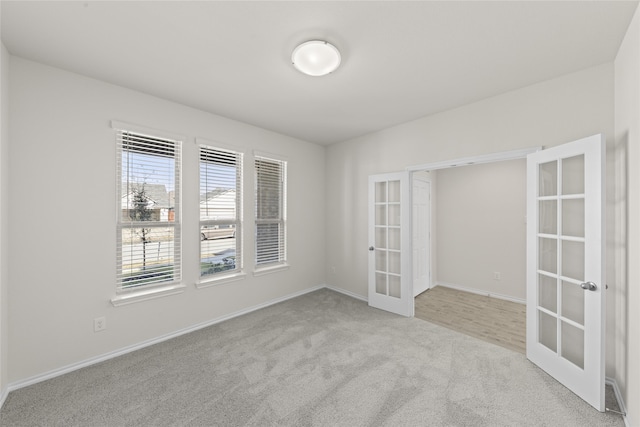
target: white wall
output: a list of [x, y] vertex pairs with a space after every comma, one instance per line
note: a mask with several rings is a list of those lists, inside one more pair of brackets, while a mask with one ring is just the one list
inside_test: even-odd
[[615, 356], [616, 364], [616, 381], [620, 387], [628, 412], [627, 418], [631, 426], [640, 425], [640, 250], [640, 13], [637, 9], [615, 61], [615, 143], [609, 154], [609, 158], [613, 158], [615, 167], [613, 202], [615, 206], [615, 224], [609, 234], [612, 238], [612, 245], [616, 255], [615, 300], [615, 334], [613, 338], [616, 348]]
[[[11, 298], [9, 332], [10, 383], [16, 383], [41, 374], [251, 307], [324, 284], [325, 188], [324, 148], [146, 95], [12, 56], [11, 62], [10, 131], [11, 163], [9, 205], [10, 236], [9, 274]], [[115, 135], [109, 124], [112, 119], [187, 136], [183, 151], [183, 274], [186, 291], [180, 294], [119, 307], [109, 304], [115, 290], [115, 188]], [[243, 281], [201, 289], [193, 287], [199, 273], [198, 250], [198, 160], [195, 136], [245, 149], [245, 266], [249, 273]], [[251, 274], [253, 262], [253, 149], [285, 156], [288, 160], [288, 216], [289, 270], [257, 277]], [[107, 331], [93, 333], [93, 318], [106, 315]]]
[[[553, 146], [598, 133], [604, 133], [609, 144], [613, 144], [613, 109], [614, 105], [613, 64], [609, 63], [530, 86], [465, 106], [328, 147], [326, 160], [327, 192], [327, 280], [330, 285], [367, 297], [367, 177], [372, 174], [402, 170], [406, 167], [440, 161], [537, 146]], [[607, 347], [607, 375], [614, 375], [614, 345]], [[607, 335], [612, 336], [615, 328], [613, 314], [615, 308], [612, 302], [607, 308], [612, 317], [608, 319]], [[611, 252], [608, 261], [608, 276], [615, 276], [615, 262]], [[608, 217], [613, 215], [613, 206], [609, 207]], [[612, 175], [613, 169], [609, 166], [607, 174]], [[332, 273], [331, 267], [335, 267], [336, 274]]]
[[9, 312], [8, 295], [8, 273], [9, 269], [8, 254], [8, 208], [9, 164], [8, 150], [9, 142], [9, 100], [8, 96], [9, 82], [9, 64], [10, 56], [4, 45], [0, 43], [0, 405], [2, 401], [1, 397], [7, 389], [8, 381], [8, 316]]
[[[435, 188], [438, 200], [435, 227], [438, 231], [437, 252], [437, 270], [436, 283], [466, 289], [477, 292], [524, 301], [526, 297], [526, 160], [514, 160], [465, 166], [438, 170], [438, 182]], [[497, 281], [494, 276], [497, 271], [501, 278]]]
[[[10, 375], [0, 374], [2, 386], [115, 350], [323, 283], [329, 284], [366, 298], [367, 236], [367, 175], [400, 170], [407, 166], [540, 145], [552, 146], [604, 131], [608, 139], [609, 228], [615, 231], [608, 258], [609, 299], [607, 373], [621, 383], [630, 419], [637, 423], [640, 418], [638, 318], [640, 267], [636, 261], [640, 253], [639, 138], [639, 19], [637, 15], [616, 60], [616, 138], [613, 144], [614, 70], [610, 63], [545, 82], [339, 144], [323, 148], [149, 96], [13, 57], [9, 62], [2, 47], [2, 121], [9, 115], [5, 99], [9, 73], [11, 129], [1, 125], [0, 179], [1, 266], [11, 265], [8, 279], [2, 267], [0, 328], [9, 328], [0, 341], [0, 368], [10, 360]], [[244, 281], [201, 290], [193, 288], [197, 268], [185, 271], [186, 293], [114, 309], [109, 303], [115, 279], [115, 224], [113, 206], [115, 198], [115, 156], [111, 118], [186, 135], [190, 141], [197, 136], [245, 148], [284, 154], [289, 158], [290, 271], [259, 277], [248, 276]], [[245, 223], [250, 227], [252, 179], [247, 180]], [[185, 236], [185, 260], [197, 255], [197, 241]], [[107, 316], [107, 330], [97, 334], [92, 331], [93, 317]], [[198, 180], [195, 164], [184, 170], [184, 187]], [[193, 144], [186, 143], [185, 162], [195, 162]], [[196, 219], [187, 215], [184, 221], [185, 231], [197, 229]], [[44, 217], [39, 209], [30, 209], [36, 192], [39, 205], [50, 207]], [[11, 311], [6, 310], [6, 294], [11, 291]], [[628, 254], [623, 252], [625, 235], [629, 235]], [[86, 198], [81, 210], [72, 203]], [[6, 239], [7, 215], [11, 228]], [[9, 172], [7, 152], [12, 151]], [[629, 217], [628, 233], [622, 228]]]

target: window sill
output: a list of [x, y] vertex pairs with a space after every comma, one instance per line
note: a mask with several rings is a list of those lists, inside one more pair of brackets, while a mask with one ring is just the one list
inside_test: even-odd
[[246, 273], [240, 272], [241, 273], [236, 273], [224, 275], [203, 280], [195, 283], [196, 288], [201, 289], [237, 281], [242, 280], [246, 277]]
[[255, 269], [253, 273], [254, 276], [260, 276], [268, 274], [275, 273], [281, 271], [288, 270], [290, 266], [286, 263], [282, 264], [277, 265], [258, 268]]
[[186, 286], [182, 284], [174, 284], [174, 285], [159, 287], [137, 291], [123, 293], [111, 299], [112, 305], [116, 307], [158, 298], [181, 293], [186, 289]]

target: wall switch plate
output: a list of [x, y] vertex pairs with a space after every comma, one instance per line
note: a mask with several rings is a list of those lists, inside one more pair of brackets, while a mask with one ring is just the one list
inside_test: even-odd
[[499, 272], [494, 272], [494, 280], [499, 281], [501, 280], [501, 273]]

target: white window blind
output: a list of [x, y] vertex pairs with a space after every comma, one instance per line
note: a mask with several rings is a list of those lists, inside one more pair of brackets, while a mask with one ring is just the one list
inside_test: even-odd
[[180, 265], [180, 180], [181, 142], [118, 129], [116, 133], [117, 157], [117, 291], [132, 290], [180, 281], [181, 276]]
[[242, 221], [242, 153], [201, 145], [200, 150], [200, 276], [205, 277], [222, 273], [236, 272], [242, 270]]
[[260, 267], [272, 264], [286, 263], [286, 162], [264, 157], [256, 156], [255, 160], [256, 194], [255, 198], [256, 238], [256, 266]]

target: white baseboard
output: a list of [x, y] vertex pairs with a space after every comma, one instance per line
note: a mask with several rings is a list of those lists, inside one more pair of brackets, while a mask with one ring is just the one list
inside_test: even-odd
[[9, 391], [7, 387], [4, 387], [1, 392], [0, 395], [0, 409], [2, 408], [9, 393]]
[[627, 412], [624, 400], [622, 397], [617, 381], [613, 378], [606, 377], [605, 382], [608, 385], [612, 386], [614, 393], [620, 409], [620, 411], [623, 415], [622, 416], [626, 427], [631, 427], [632, 425], [626, 414]]
[[526, 300], [506, 295], [494, 293], [487, 292], [487, 291], [470, 288], [455, 284], [444, 282], [437, 282], [436, 285], [467, 292], [490, 297], [504, 300], [522, 304], [526, 304]]
[[336, 292], [340, 293], [359, 300], [366, 302], [368, 302], [368, 298], [364, 296], [355, 293], [339, 288], [329, 285], [325, 285], [325, 288], [329, 289]]
[[[365, 302], [369, 301], [366, 297], [334, 286], [323, 284], [300, 291], [254, 306], [170, 333], [107, 353], [72, 364], [10, 384], [0, 392], [0, 409], [4, 404], [9, 392], [65, 374], [86, 367], [147, 347], [218, 323], [282, 302], [325, 288]], [[524, 301], [511, 297], [483, 292], [451, 284], [441, 282], [436, 285], [507, 300], [515, 302], [524, 303]], [[622, 413], [626, 414], [626, 408], [616, 381], [611, 378], [607, 378], [606, 383], [612, 386]], [[625, 414], [623, 418], [626, 426], [631, 427], [630, 422]]]
[[323, 284], [309, 288], [244, 309], [216, 318], [170, 333], [110, 352], [37, 375], [9, 384], [1, 395], [0, 408], [9, 392], [37, 383], [69, 373], [79, 369], [93, 365], [140, 349], [163, 342], [168, 340], [236, 317], [241, 316], [296, 297], [325, 288], [327, 286]]

